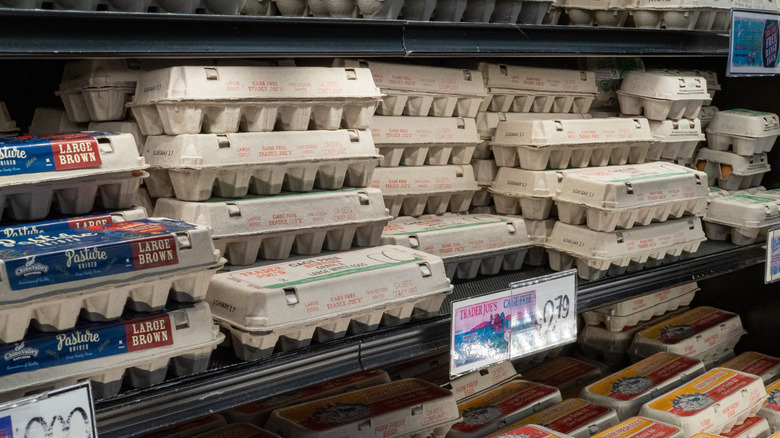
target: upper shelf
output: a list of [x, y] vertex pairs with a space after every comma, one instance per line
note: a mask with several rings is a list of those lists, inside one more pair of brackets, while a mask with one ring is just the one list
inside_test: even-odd
[[378, 57], [485, 56], [500, 57], [560, 55], [577, 56], [727, 56], [729, 35], [713, 32], [584, 27], [517, 25], [501, 23], [420, 22], [396, 20], [343, 19], [135, 13], [0, 9], [0, 57], [11, 58], [138, 57], [320, 57], [343, 56]]

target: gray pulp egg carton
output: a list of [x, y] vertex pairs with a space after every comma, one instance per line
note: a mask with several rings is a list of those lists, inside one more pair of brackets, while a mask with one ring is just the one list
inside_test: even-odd
[[0, 167], [3, 175], [0, 179], [0, 206], [4, 206], [6, 215], [16, 220], [37, 220], [48, 216], [51, 207], [63, 214], [76, 215], [89, 213], [98, 199], [104, 209], [109, 210], [131, 208], [133, 197], [145, 176], [147, 167], [143, 158], [139, 156], [133, 137], [129, 134], [77, 133], [52, 136], [18, 138], [8, 137], [0, 139]]
[[158, 199], [155, 208], [155, 216], [172, 218], [210, 227], [215, 246], [232, 265], [250, 265], [259, 257], [270, 260], [278, 260], [288, 258], [290, 254], [317, 255], [323, 250], [342, 251], [350, 249], [353, 244], [362, 248], [379, 245], [383, 227], [392, 219], [385, 207], [381, 193], [378, 189], [365, 188], [282, 195], [256, 198], [230, 199], [213, 198], [207, 202], [194, 202], [171, 199]]
[[489, 206], [492, 201], [492, 196], [490, 193], [489, 189], [495, 179], [498, 169], [495, 160], [491, 159], [474, 159], [470, 162], [474, 172], [476, 181], [480, 188], [474, 195], [471, 203], [472, 207], [482, 207]]
[[353, 129], [366, 129], [382, 97], [367, 68], [281, 67], [180, 66], [145, 72], [139, 76], [133, 101], [128, 104], [144, 135], [170, 134], [231, 133], [239, 131], [269, 131], [273, 130], [302, 131], [312, 128], [318, 130], [335, 130], [341, 127]]
[[533, 220], [524, 218], [524, 220], [529, 237], [533, 245], [528, 251], [524, 263], [531, 266], [546, 266], [548, 263], [547, 253], [544, 246], [553, 229], [554, 225], [558, 220], [553, 218], [540, 220]]
[[[141, 69], [138, 64], [125, 59], [93, 59], [87, 60], [71, 61], [65, 64], [62, 80], [58, 91], [54, 93], [59, 96], [63, 103], [68, 117], [71, 121], [79, 123], [97, 121], [124, 120], [126, 111], [125, 104], [132, 98]], [[98, 0], [81, 0], [88, 3], [98, 3]], [[59, 0], [60, 4], [70, 0]]]
[[511, 380], [518, 376], [514, 367], [510, 361], [503, 361], [489, 366], [481, 370], [471, 372], [451, 380], [441, 386], [451, 391], [457, 396], [458, 403], [472, 396]]
[[438, 257], [405, 247], [389, 245], [216, 274], [210, 283], [206, 300], [211, 305], [215, 320], [231, 333], [235, 353], [241, 360], [254, 360], [271, 355], [275, 347], [281, 350], [289, 350], [309, 345], [312, 341], [321, 342], [342, 337], [348, 332], [359, 333], [376, 329], [380, 324], [393, 325], [409, 320], [412, 316], [426, 317], [437, 312], [446, 296], [453, 290], [446, 275], [443, 261]]
[[[0, 342], [13, 342], [22, 339], [31, 321], [39, 329], [47, 331], [71, 329], [80, 315], [92, 321], [104, 321], [118, 318], [127, 305], [135, 311], [147, 311], [162, 308], [169, 298], [182, 302], [200, 301], [205, 297], [208, 280], [225, 263], [212, 244], [210, 230], [206, 227], [165, 219], [137, 219], [116, 223], [104, 220], [89, 222], [87, 218], [60, 222], [59, 226], [37, 229], [32, 225], [14, 227], [11, 235], [5, 234], [0, 255], [5, 282], [0, 290]], [[69, 228], [73, 225], [90, 228]]]
[[56, 108], [47, 108], [39, 107], [34, 110], [32, 121], [28, 129], [29, 135], [36, 136], [41, 136], [84, 131], [88, 130], [88, 124], [72, 122], [68, 117], [65, 110]]
[[16, 123], [12, 118], [9, 113], [6, 104], [0, 100], [0, 135], [5, 136], [11, 135], [15, 135], [19, 130]]
[[706, 132], [706, 128], [708, 128], [709, 124], [714, 116], [719, 110], [717, 107], [709, 105], [703, 105], [700, 110], [698, 117], [701, 123], [702, 130]]
[[141, 133], [136, 121], [132, 120], [126, 120], [122, 121], [114, 121], [94, 122], [90, 122], [86, 130], [91, 131], [131, 134], [135, 140], [140, 155], [143, 155], [143, 150], [146, 140], [146, 136]]
[[162, 383], [169, 371], [176, 377], [204, 372], [207, 368], [211, 352], [225, 338], [214, 323], [207, 303], [198, 303], [192, 306], [155, 314], [132, 317], [109, 323], [84, 323], [71, 330], [57, 334], [37, 334], [15, 343], [0, 346], [0, 400], [13, 400], [33, 393], [71, 385], [87, 379], [91, 381], [92, 395], [98, 399], [117, 395], [125, 378], [131, 387], [138, 388]]
[[500, 167], [489, 190], [493, 198], [496, 210], [500, 214], [513, 215], [522, 214], [526, 220], [544, 220], [552, 215], [554, 204], [553, 198], [563, 177], [564, 172], [568, 173], [573, 170], [561, 171], [552, 170], [546, 171], [536, 171], [507, 167]]
[[628, 7], [637, 28], [643, 28], [687, 30], [719, 30], [715, 23], [718, 15], [715, 9], [708, 7], [706, 2], [691, 0], [674, 0], [661, 2], [656, 0], [632, 0]]
[[663, 222], [670, 218], [679, 218], [685, 215], [703, 216], [709, 194], [706, 175], [701, 172], [671, 163], [653, 162], [638, 165], [595, 168], [579, 172], [565, 173], [556, 191], [555, 200], [559, 220], [569, 224], [586, 224], [588, 228], [597, 231], [612, 231], [617, 228], [630, 229], [636, 224], [647, 225], [654, 221]]
[[653, 141], [653, 136], [646, 118], [610, 118], [604, 119], [561, 120], [536, 120], [511, 122], [500, 122], [490, 143], [493, 154], [499, 167], [517, 167], [530, 170], [558, 169], [570, 167], [579, 167], [632, 164], [644, 162], [648, 149]]
[[339, 59], [334, 63], [339, 66], [356, 68], [361, 67], [370, 69], [375, 84], [384, 95], [377, 109], [377, 115], [394, 116], [425, 116], [474, 118], [482, 101], [487, 94], [481, 71], [475, 70], [379, 62], [371, 60], [347, 60]]
[[629, 14], [629, 12], [627, 8], [631, 0], [565, 0], [564, 8], [569, 19], [570, 25], [581, 26], [620, 27], [624, 26]]
[[633, 272], [670, 262], [697, 251], [701, 242], [706, 240], [699, 217], [690, 217], [630, 229], [607, 232], [595, 231], [586, 227], [557, 222], [545, 245], [548, 250], [549, 263], [553, 270], [560, 271], [576, 267], [580, 278], [593, 281], [608, 275], [618, 275], [628, 272]]
[[762, 191], [755, 194], [741, 193], [729, 196], [718, 197], [710, 200], [704, 219], [705, 223], [705, 229], [708, 239], [721, 241], [726, 239], [730, 236], [733, 243], [737, 245], [748, 245], [758, 241], [765, 241], [768, 230], [780, 223], [780, 200], [776, 197], [768, 197], [762, 196]]
[[721, 151], [731, 151], [739, 155], [748, 156], [763, 152], [769, 153], [772, 149], [780, 131], [780, 120], [777, 115], [772, 113], [739, 109], [731, 109], [715, 113], [707, 129], [707, 142], [710, 149]]
[[771, 170], [766, 153], [759, 153], [748, 157], [725, 151], [718, 151], [704, 147], [699, 150], [696, 159], [696, 167], [706, 173], [708, 178], [708, 184], [712, 186], [716, 185], [725, 190], [735, 190], [746, 189], [760, 185], [764, 174]]
[[648, 161], [657, 161], [662, 160], [680, 163], [691, 163], [695, 156], [696, 148], [700, 142], [705, 140], [706, 138], [702, 131], [700, 119], [681, 119], [676, 121], [667, 119], [662, 121], [649, 121], [650, 127], [655, 141], [650, 147], [646, 159]]
[[212, 14], [235, 15], [240, 13], [246, 0], [108, 0], [0, 0], [0, 6], [13, 8], [38, 9], [82, 10], [89, 11], [104, 10], [122, 12], [144, 12], [153, 11], [192, 14], [200, 11]]
[[437, 117], [377, 116], [372, 117], [370, 129], [374, 144], [383, 157], [379, 165], [385, 167], [435, 165], [460, 164], [469, 164], [476, 146], [481, 142], [477, 134], [475, 121], [471, 118]]
[[480, 106], [480, 111], [502, 112], [569, 113], [587, 113], [598, 91], [594, 73], [585, 71], [515, 66], [502, 64], [478, 63], [477, 69], [481, 71], [489, 93]]
[[459, 213], [468, 211], [474, 194], [479, 190], [471, 165], [448, 165], [442, 166], [408, 167], [386, 168], [380, 167], [375, 169], [370, 186], [381, 190], [384, 198], [385, 204], [393, 217], [404, 216], [418, 216], [425, 213], [434, 214], [439, 214], [447, 212]]
[[707, 82], [705, 78], [700, 76], [690, 76], [669, 72], [658, 71], [652, 72], [645, 72], [631, 71], [625, 76], [620, 88], [617, 92], [621, 112], [628, 115], [643, 115], [651, 120], [663, 120], [667, 119], [678, 120], [682, 118], [692, 119], [697, 118], [702, 105], [712, 101], [707, 91]]
[[264, 132], [225, 134], [203, 134], [168, 136], [149, 136], [144, 148], [144, 154], [150, 166], [150, 176], [145, 183], [152, 198], [176, 197], [183, 200], [200, 201], [209, 199], [212, 195], [220, 197], [242, 197], [251, 194], [277, 194], [283, 190], [299, 192], [311, 191], [314, 187], [326, 189], [337, 189], [344, 186], [365, 187], [371, 180], [374, 168], [380, 159], [369, 131], [338, 130], [310, 132]]
[[489, 21], [501, 23], [517, 23], [518, 21], [524, 5], [530, 3], [524, 0], [495, 0], [493, 11]]
[[388, 223], [383, 232], [380, 241], [381, 245], [399, 245], [408, 247], [441, 257], [444, 261], [447, 277], [457, 279], [474, 279], [478, 274], [487, 275], [496, 275], [500, 270], [513, 271], [521, 269], [527, 252], [532, 245], [522, 217], [506, 217], [490, 215], [446, 215], [427, 215], [416, 218], [400, 217]]
[[518, 23], [535, 25], [546, 24], [557, 24], [561, 12], [560, 8], [556, 8], [556, 0], [523, 0], [521, 9], [517, 21]]

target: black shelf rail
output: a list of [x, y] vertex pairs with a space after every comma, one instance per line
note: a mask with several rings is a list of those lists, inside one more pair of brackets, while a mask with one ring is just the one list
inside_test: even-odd
[[[152, 430], [277, 394], [368, 369], [382, 367], [407, 360], [447, 352], [450, 341], [450, 319], [447, 314], [442, 316], [317, 345], [250, 363], [231, 362], [211, 369], [203, 374], [176, 379], [154, 387], [126, 392], [114, 398], [96, 403], [98, 430], [102, 438], [128, 436]], [[580, 311], [590, 309], [621, 299], [720, 275], [764, 262], [765, 252], [761, 244], [738, 247], [724, 242], [705, 242], [696, 257], [647, 270], [597, 281], [580, 281], [578, 293], [578, 307]], [[511, 282], [550, 273], [549, 269], [537, 268], [455, 284], [454, 297], [473, 296], [503, 289]]]
[[0, 58], [161, 57], [322, 57], [345, 56], [378, 57], [486, 56], [501, 57], [534, 56], [575, 56], [594, 55], [617, 56], [727, 56], [729, 35], [717, 32], [619, 28], [520, 25], [501, 23], [463, 23], [390, 20], [235, 16], [188, 14], [100, 12], [0, 9]]

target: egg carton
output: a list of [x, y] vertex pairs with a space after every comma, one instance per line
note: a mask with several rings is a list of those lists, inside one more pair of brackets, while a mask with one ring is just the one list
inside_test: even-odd
[[[418, 379], [407, 379], [345, 393], [274, 411], [265, 428], [281, 436], [290, 437], [336, 437], [351, 438], [364, 437], [370, 434], [378, 436], [387, 433], [400, 437], [444, 437], [452, 425], [460, 420], [455, 397], [451, 392], [435, 385]], [[345, 416], [345, 410], [350, 411]]]
[[706, 240], [699, 218], [687, 218], [639, 227], [624, 231], [602, 232], [592, 230], [586, 227], [557, 222], [545, 245], [547, 250], [551, 268], [557, 272], [577, 267], [579, 277], [588, 280], [595, 280], [608, 275], [620, 275], [626, 272], [634, 272], [677, 260], [681, 257], [696, 252], [701, 242]]
[[448, 278], [461, 279], [471, 279], [479, 275], [496, 275], [500, 270], [511, 271], [520, 270], [531, 243], [522, 218], [518, 217], [513, 218], [489, 215], [446, 215], [440, 216], [431, 215], [415, 218], [400, 217], [390, 222], [385, 228], [379, 241], [383, 245], [399, 245], [422, 251], [442, 258]]
[[481, 142], [477, 134], [474, 120], [470, 118], [415, 117], [374, 116], [371, 122], [371, 133], [375, 146], [383, 157], [380, 161], [380, 166], [386, 167], [409, 166], [460, 164], [469, 164], [477, 144]]
[[[755, 416], [766, 399], [763, 382], [756, 376], [722, 368], [714, 368], [692, 381], [645, 404], [641, 409], [639, 415], [654, 419], [681, 428], [687, 437], [703, 431], [714, 434], [729, 430], [735, 426], [741, 424], [749, 417]], [[729, 409], [721, 408], [725, 406]]]
[[[478, 134], [481, 139], [488, 140], [496, 134], [496, 129], [500, 122], [514, 123], [516, 122], [534, 120], [558, 120], [581, 119], [591, 119], [593, 115], [586, 113], [582, 114], [566, 113], [523, 113], [501, 112], [489, 112], [481, 111], [476, 114], [475, 120]], [[491, 158], [488, 156], [476, 156], [473, 158]]]
[[702, 133], [701, 122], [697, 119], [681, 119], [677, 121], [672, 120], [654, 121], [649, 122], [653, 137], [655, 142], [649, 148], [646, 158], [647, 161], [669, 160], [673, 161], [692, 162], [697, 148], [698, 144], [706, 139], [705, 135]]
[[730, 150], [739, 155], [748, 156], [763, 152], [767, 153], [771, 151], [780, 131], [780, 120], [776, 114], [765, 112], [753, 111], [741, 109], [719, 111], [714, 114], [707, 131], [707, 137], [708, 147], [714, 150], [723, 151]]
[[176, 376], [195, 374], [205, 371], [212, 351], [224, 338], [213, 323], [208, 305], [202, 302], [190, 307], [153, 315], [126, 319], [106, 324], [83, 324], [72, 330], [58, 334], [37, 334], [16, 343], [0, 346], [2, 360], [0, 364], [0, 400], [13, 400], [33, 393], [71, 385], [89, 378], [93, 396], [98, 399], [114, 396], [119, 392], [125, 375], [130, 386], [137, 388], [161, 383], [169, 371]]
[[103, 10], [123, 12], [144, 12], [153, 11], [191, 14], [199, 12], [227, 15], [236, 15], [240, 13], [244, 5], [244, 0], [217, 1], [212, 0], [77, 0], [1, 0], [0, 4], [4, 7], [28, 9], [36, 9], [83, 10], [90, 11]]
[[4, 135], [10, 135], [19, 131], [16, 122], [12, 119], [4, 102], [0, 101], [0, 132]]
[[556, 16], [560, 18], [560, 11], [556, 11], [555, 6], [556, 2], [552, 0], [523, 0], [522, 7], [518, 16], [517, 23], [533, 25], [550, 24], [557, 24], [557, 20]]
[[232, 438], [241, 437], [264, 438], [282, 438], [278, 435], [248, 423], [235, 423], [228, 425], [193, 436], [192, 438]]
[[566, 0], [564, 8], [569, 19], [569, 24], [577, 26], [623, 27], [624, 26], [629, 14], [627, 7], [629, 3], [628, 0]]
[[[128, 59], [92, 59], [66, 62], [64, 69], [62, 80], [55, 94], [61, 98], [68, 117], [72, 122], [81, 123], [92, 121], [121, 120], [125, 118], [125, 105], [133, 95], [137, 79], [141, 70], [138, 63]], [[130, 2], [126, 0], [55, 0], [53, 4], [69, 8], [95, 10], [98, 5], [109, 7], [113, 4], [120, 4], [124, 3], [128, 6], [132, 3], [141, 7], [143, 2]], [[38, 5], [27, 7], [41, 8], [42, 0], [29, 1]]]
[[512, 123], [500, 122], [490, 143], [493, 154], [499, 167], [517, 167], [530, 170], [558, 169], [572, 167], [604, 166], [608, 164], [621, 165], [628, 163], [636, 164], [644, 161], [653, 138], [647, 120], [643, 118], [616, 118], [610, 119], [556, 120], [519, 121]]
[[143, 150], [146, 140], [146, 136], [141, 133], [137, 123], [133, 120], [126, 120], [122, 121], [114, 121], [94, 122], [90, 122], [85, 130], [99, 132], [122, 133], [131, 134], [133, 137], [137, 146], [140, 155], [143, 155]]
[[[281, 15], [286, 16], [309, 17], [309, 16], [320, 17], [358, 18], [360, 13], [356, 1], [342, 0], [328, 2], [313, 0], [276, 0], [276, 7]], [[388, 13], [396, 9], [397, 1], [387, 2], [384, 12]], [[360, 2], [365, 5], [376, 5], [376, 2]]]
[[600, 406], [591, 403], [579, 398], [570, 398], [527, 417], [514, 424], [539, 424], [561, 433], [568, 435], [574, 438], [587, 438], [596, 433], [607, 429], [618, 424], [619, 420], [614, 410], [608, 407]]
[[496, 0], [468, 0], [462, 18], [462, 22], [468, 22], [489, 23], [495, 7]]
[[[710, 98], [714, 98], [715, 92], [722, 89], [721, 85], [719, 82], [717, 73], [711, 70], [693, 69], [661, 69], [661, 71], [666, 71], [687, 76], [699, 76], [704, 78], [707, 82], [707, 88]], [[710, 12], [710, 9], [699, 8], [703, 12]], [[659, 5], [659, 8], [664, 7]]]
[[231, 133], [239, 131], [270, 131], [276, 129], [290, 131], [302, 131], [310, 128], [320, 130], [335, 130], [341, 127], [353, 129], [367, 129], [381, 97], [379, 89], [375, 87], [370, 70], [362, 68], [181, 66], [145, 72], [139, 76], [133, 101], [128, 103], [143, 135], [215, 133]]
[[276, 5], [276, 2], [269, 0], [246, 0], [244, 7], [241, 13], [244, 15], [259, 16], [274, 16], [279, 15], [279, 11]]
[[642, 417], [633, 417], [625, 420], [615, 426], [592, 436], [595, 438], [641, 438], [651, 436], [657, 438], [685, 438], [685, 436], [680, 428], [646, 418]]
[[548, 6], [548, 10], [544, 16], [541, 24], [552, 25], [556, 25], [560, 22], [560, 18], [563, 14], [563, 6], [564, 0], [555, 0]]
[[472, 207], [481, 207], [490, 206], [492, 203], [492, 196], [489, 189], [498, 171], [495, 160], [489, 159], [472, 159], [471, 164], [475, 174], [475, 178], [480, 188], [474, 195], [471, 202]]
[[461, 417], [461, 421], [453, 425], [447, 436], [455, 438], [477, 438], [486, 436], [535, 412], [562, 401], [561, 394], [557, 388], [516, 378], [503, 384], [496, 388], [459, 402], [458, 407]]
[[489, 21], [499, 23], [517, 23], [520, 15], [522, 11], [523, 5], [527, 3], [527, 0], [495, 0], [492, 15]]
[[243, 197], [248, 194], [277, 194], [284, 190], [298, 192], [309, 192], [315, 187], [325, 189], [338, 189], [343, 186], [364, 187], [368, 185], [375, 167], [380, 158], [368, 131], [340, 130], [314, 132], [288, 132], [184, 135], [174, 136], [150, 136], [144, 148], [144, 155], [151, 167], [146, 184], [150, 196], [154, 198], [174, 197], [190, 201], [203, 201], [213, 196], [231, 198]]
[[765, 405], [760, 409], [759, 414], [762, 417], [767, 419], [771, 428], [774, 433], [773, 437], [776, 435], [780, 429], [780, 381], [775, 382], [766, 386], [765, 391], [768, 397]]
[[449, 165], [441, 166], [382, 168], [375, 169], [370, 187], [377, 188], [382, 191], [386, 206], [393, 217], [404, 216], [418, 216], [425, 213], [434, 214], [439, 214], [447, 212], [459, 213], [468, 211], [474, 194], [478, 191], [479, 187], [475, 181], [472, 167], [468, 165]]
[[758, 416], [752, 416], [754, 417], [749, 417], [740, 425], [734, 427], [727, 431], [722, 431], [719, 435], [725, 438], [748, 438], [769, 437], [771, 433], [770, 427], [768, 422], [765, 418]]
[[[733, 359], [737, 356], [736, 355], [734, 348], [732, 348], [723, 350], [719, 350], [716, 355], [708, 357], [704, 361], [705, 369], [708, 371], [720, 366], [723, 363]], [[733, 343], [736, 345], [736, 342]]]
[[380, 324], [393, 325], [409, 319], [416, 308], [421, 317], [438, 311], [443, 301], [452, 289], [445, 274], [443, 262], [438, 257], [399, 246], [382, 246], [372, 248], [219, 274], [211, 281], [206, 299], [212, 306], [215, 319], [231, 332], [236, 355], [243, 360], [253, 360], [271, 355], [275, 346], [283, 351], [306, 346], [313, 340], [317, 342], [343, 337], [347, 331], [358, 333], [376, 329]]
[[761, 191], [754, 195], [746, 194], [738, 194], [730, 196], [724, 196], [711, 199], [704, 218], [706, 235], [709, 239], [723, 241], [730, 236], [732, 242], [736, 245], [748, 245], [760, 241], [766, 240], [767, 231], [780, 223], [780, 199], [761, 196]]
[[633, 71], [626, 74], [619, 90], [617, 91], [621, 112], [628, 115], [643, 115], [651, 120], [663, 120], [667, 119], [678, 120], [682, 118], [692, 119], [697, 118], [701, 106], [711, 100], [707, 91], [706, 79], [699, 76], [687, 76], [664, 72], [643, 72]]
[[523, 372], [522, 378], [535, 382], [557, 388], [564, 399], [568, 398], [577, 397], [582, 387], [604, 376], [600, 367], [593, 363], [571, 357], [559, 357]]
[[12, 237], [33, 236], [40, 235], [57, 231], [81, 228], [99, 227], [113, 224], [121, 222], [134, 221], [148, 218], [147, 211], [141, 207], [134, 207], [127, 210], [110, 212], [102, 214], [96, 214], [78, 217], [71, 217], [38, 222], [23, 222], [13, 225], [4, 226], [0, 228], [0, 238]]
[[516, 370], [510, 361], [504, 361], [490, 365], [483, 369], [469, 373], [451, 380], [441, 386], [451, 391], [456, 395], [458, 403], [489, 389], [494, 388], [501, 384], [518, 377]]
[[473, 205], [469, 208], [468, 213], [471, 214], [497, 214], [493, 205], [485, 206], [473, 206]]
[[232, 265], [250, 265], [259, 257], [271, 260], [287, 259], [291, 253], [307, 255], [317, 255], [323, 250], [344, 251], [350, 249], [353, 244], [360, 247], [376, 246], [380, 241], [383, 227], [392, 219], [384, 205], [380, 190], [367, 188], [330, 191], [257, 198], [231, 199], [212, 198], [209, 202], [193, 202], [170, 199], [158, 199], [154, 215], [173, 218], [210, 227], [215, 246]]
[[142, 438], [184, 438], [196, 436], [219, 429], [227, 425], [225, 417], [219, 414], [211, 414], [161, 429], [157, 429], [151, 432], [139, 436]]
[[43, 136], [55, 134], [79, 132], [88, 130], [88, 123], [77, 123], [70, 121], [64, 109], [39, 107], [34, 110], [32, 121], [28, 129], [30, 136]]
[[[564, 353], [565, 345], [556, 347], [534, 353], [518, 358], [513, 358], [512, 361], [518, 371], [523, 372], [531, 368], [541, 364], [548, 360], [554, 359], [559, 357]], [[522, 351], [522, 346], [518, 343], [512, 345], [513, 351]]]
[[522, 437], [553, 438], [573, 438], [568, 435], [555, 431], [540, 425], [531, 425], [526, 424], [522, 425], [511, 425], [507, 426], [490, 436], [491, 438]]
[[770, 384], [777, 380], [780, 375], [780, 359], [756, 352], [748, 351], [743, 353], [731, 360], [722, 364], [721, 367], [740, 371], [761, 377], [765, 384]]
[[525, 259], [524, 263], [530, 266], [546, 266], [548, 263], [547, 253], [544, 245], [551, 233], [557, 219], [532, 220], [523, 218], [531, 241], [534, 246], [529, 249]]
[[7, 206], [6, 215], [17, 220], [37, 220], [47, 216], [53, 203], [56, 211], [68, 215], [86, 214], [91, 211], [98, 195], [103, 208], [108, 210], [130, 208], [134, 194], [146, 174], [144, 170], [148, 167], [138, 153], [132, 136], [128, 134], [114, 135], [98, 133], [66, 134], [46, 137], [0, 138], [0, 165], [3, 175], [0, 179], [0, 206]]
[[699, 119], [701, 123], [701, 128], [704, 132], [708, 128], [709, 124], [714, 116], [719, 110], [717, 107], [709, 105], [705, 105], [701, 107], [699, 114]]
[[536, 171], [505, 167], [501, 167], [498, 171], [494, 181], [489, 190], [493, 198], [496, 210], [499, 214], [516, 215], [521, 213], [526, 220], [543, 220], [555, 215], [553, 198], [563, 178], [564, 172], [552, 170], [546, 171]]
[[104, 321], [119, 318], [129, 298], [129, 307], [137, 312], [161, 309], [169, 298], [181, 302], [194, 302], [204, 299], [209, 279], [224, 263], [212, 246], [209, 228], [165, 219], [139, 219], [117, 223], [95, 224], [88, 228], [34, 230], [32, 225], [14, 232], [19, 235], [5, 237], [2, 260], [5, 282], [0, 294], [0, 342], [13, 342], [22, 339], [31, 321], [39, 329], [45, 331], [67, 330], [74, 327], [79, 316], [94, 321]]
[[149, 196], [146, 188], [142, 186], [138, 189], [133, 198], [132, 202], [133, 206], [141, 208], [148, 212], [154, 212], [154, 205], [157, 199], [153, 200]]
[[492, 203], [492, 196], [489, 191], [487, 187], [481, 186], [480, 185], [480, 189], [473, 195], [471, 205], [469, 212], [474, 208], [481, 208], [485, 207], [490, 208]]
[[[716, 10], [706, 7], [701, 7], [701, 3], [693, 2], [686, 0], [663, 2], [656, 0], [636, 0], [628, 7], [636, 28], [687, 30], [719, 30], [720, 26], [716, 28], [715, 21], [718, 17]], [[708, 93], [712, 99], [714, 92], [708, 89]]]
[[675, 310], [681, 307], [688, 306], [699, 289], [698, 284], [694, 282], [622, 301], [617, 303], [581, 313], [586, 324], [591, 325], [598, 325], [603, 324], [608, 330], [618, 332], [629, 326], [635, 326], [640, 323]]
[[756, 154], [750, 157], [745, 157], [731, 152], [719, 151], [704, 147], [699, 150], [696, 160], [696, 168], [706, 173], [708, 178], [708, 183], [711, 187], [716, 185], [725, 190], [734, 190], [745, 189], [760, 185], [764, 174], [771, 170], [766, 153]]

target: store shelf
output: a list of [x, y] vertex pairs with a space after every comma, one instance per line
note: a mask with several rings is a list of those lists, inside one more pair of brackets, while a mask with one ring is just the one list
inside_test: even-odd
[[[449, 316], [443, 316], [317, 345], [252, 363], [238, 362], [227, 348], [219, 348], [215, 354], [209, 371], [200, 375], [176, 379], [155, 387], [125, 392], [120, 396], [96, 403], [99, 433], [102, 438], [124, 436], [161, 427], [287, 391], [367, 369], [385, 366], [408, 359], [447, 352], [449, 345]], [[579, 281], [578, 309], [586, 310], [612, 301], [730, 272], [763, 262], [764, 252], [761, 244], [739, 247], [727, 243], [710, 241], [703, 244], [696, 257], [648, 270], [593, 282]], [[511, 282], [552, 273], [548, 268], [535, 268], [455, 284], [454, 299], [477, 295], [504, 289]]]
[[349, 56], [378, 57], [487, 56], [619, 55], [652, 56], [726, 56], [728, 52], [728, 35], [713, 32], [528, 25], [433, 22], [415, 22], [399, 20], [382, 20], [163, 14], [0, 9], [0, 57], [15, 58], [134, 57], [315, 57]]

